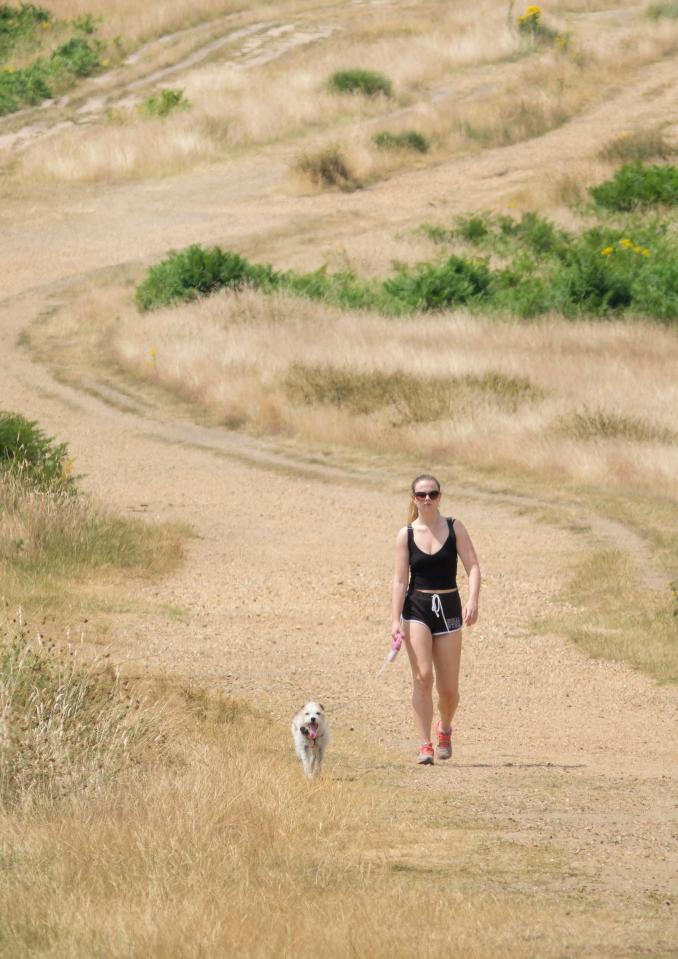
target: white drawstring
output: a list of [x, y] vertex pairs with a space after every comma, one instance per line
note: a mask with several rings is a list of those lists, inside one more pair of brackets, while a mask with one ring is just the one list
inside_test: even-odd
[[451, 631], [445, 616], [441, 599], [438, 593], [434, 593], [432, 596], [432, 612], [437, 618], [442, 617], [448, 632]]

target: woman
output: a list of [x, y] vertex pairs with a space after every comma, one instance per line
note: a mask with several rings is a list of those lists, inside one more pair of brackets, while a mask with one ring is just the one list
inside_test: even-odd
[[[439, 718], [436, 725], [438, 759], [449, 759], [452, 754], [452, 719], [459, 702], [458, 686], [463, 624], [471, 627], [477, 620], [481, 576], [476, 554], [466, 529], [458, 519], [444, 518], [440, 513], [441, 488], [435, 477], [425, 474], [414, 479], [408, 525], [399, 531], [396, 541], [396, 557], [392, 596], [392, 636], [402, 628], [412, 671], [413, 685], [412, 703], [421, 744], [417, 759], [419, 764], [433, 764], [434, 752], [431, 736], [433, 713], [432, 694], [434, 671], [438, 696]], [[469, 582], [469, 596], [463, 612], [456, 582], [457, 554], [461, 557]]]

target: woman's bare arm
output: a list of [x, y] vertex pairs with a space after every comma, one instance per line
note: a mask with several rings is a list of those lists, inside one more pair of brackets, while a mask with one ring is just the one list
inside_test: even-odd
[[400, 621], [405, 597], [409, 581], [409, 558], [407, 536], [407, 527], [403, 527], [399, 532], [396, 539], [395, 565], [392, 589], [392, 635], [400, 629]]
[[456, 520], [454, 526], [456, 536], [457, 550], [468, 576], [469, 586], [469, 592], [468, 599], [463, 612], [463, 620], [465, 625], [472, 625], [477, 621], [479, 594], [481, 582], [481, 574], [478, 559], [473, 545], [466, 529], [460, 521]]

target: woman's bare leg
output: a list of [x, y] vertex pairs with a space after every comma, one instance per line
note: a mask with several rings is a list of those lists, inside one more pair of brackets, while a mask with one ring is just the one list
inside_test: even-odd
[[432, 659], [435, 669], [436, 687], [438, 694], [438, 706], [440, 714], [440, 719], [443, 730], [449, 730], [453, 717], [459, 703], [459, 679], [462, 638], [462, 629], [452, 633], [434, 637], [432, 645]]
[[415, 715], [415, 724], [422, 743], [430, 741], [433, 712], [432, 692], [433, 684], [433, 640], [429, 629], [422, 623], [412, 622], [403, 624], [405, 643], [411, 667], [413, 680], [412, 703]]

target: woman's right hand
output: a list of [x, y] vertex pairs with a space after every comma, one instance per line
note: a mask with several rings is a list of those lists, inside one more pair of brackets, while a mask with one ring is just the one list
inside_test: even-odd
[[391, 635], [394, 639], [397, 633], [402, 633], [401, 623], [400, 619], [392, 622], [392, 626]]

